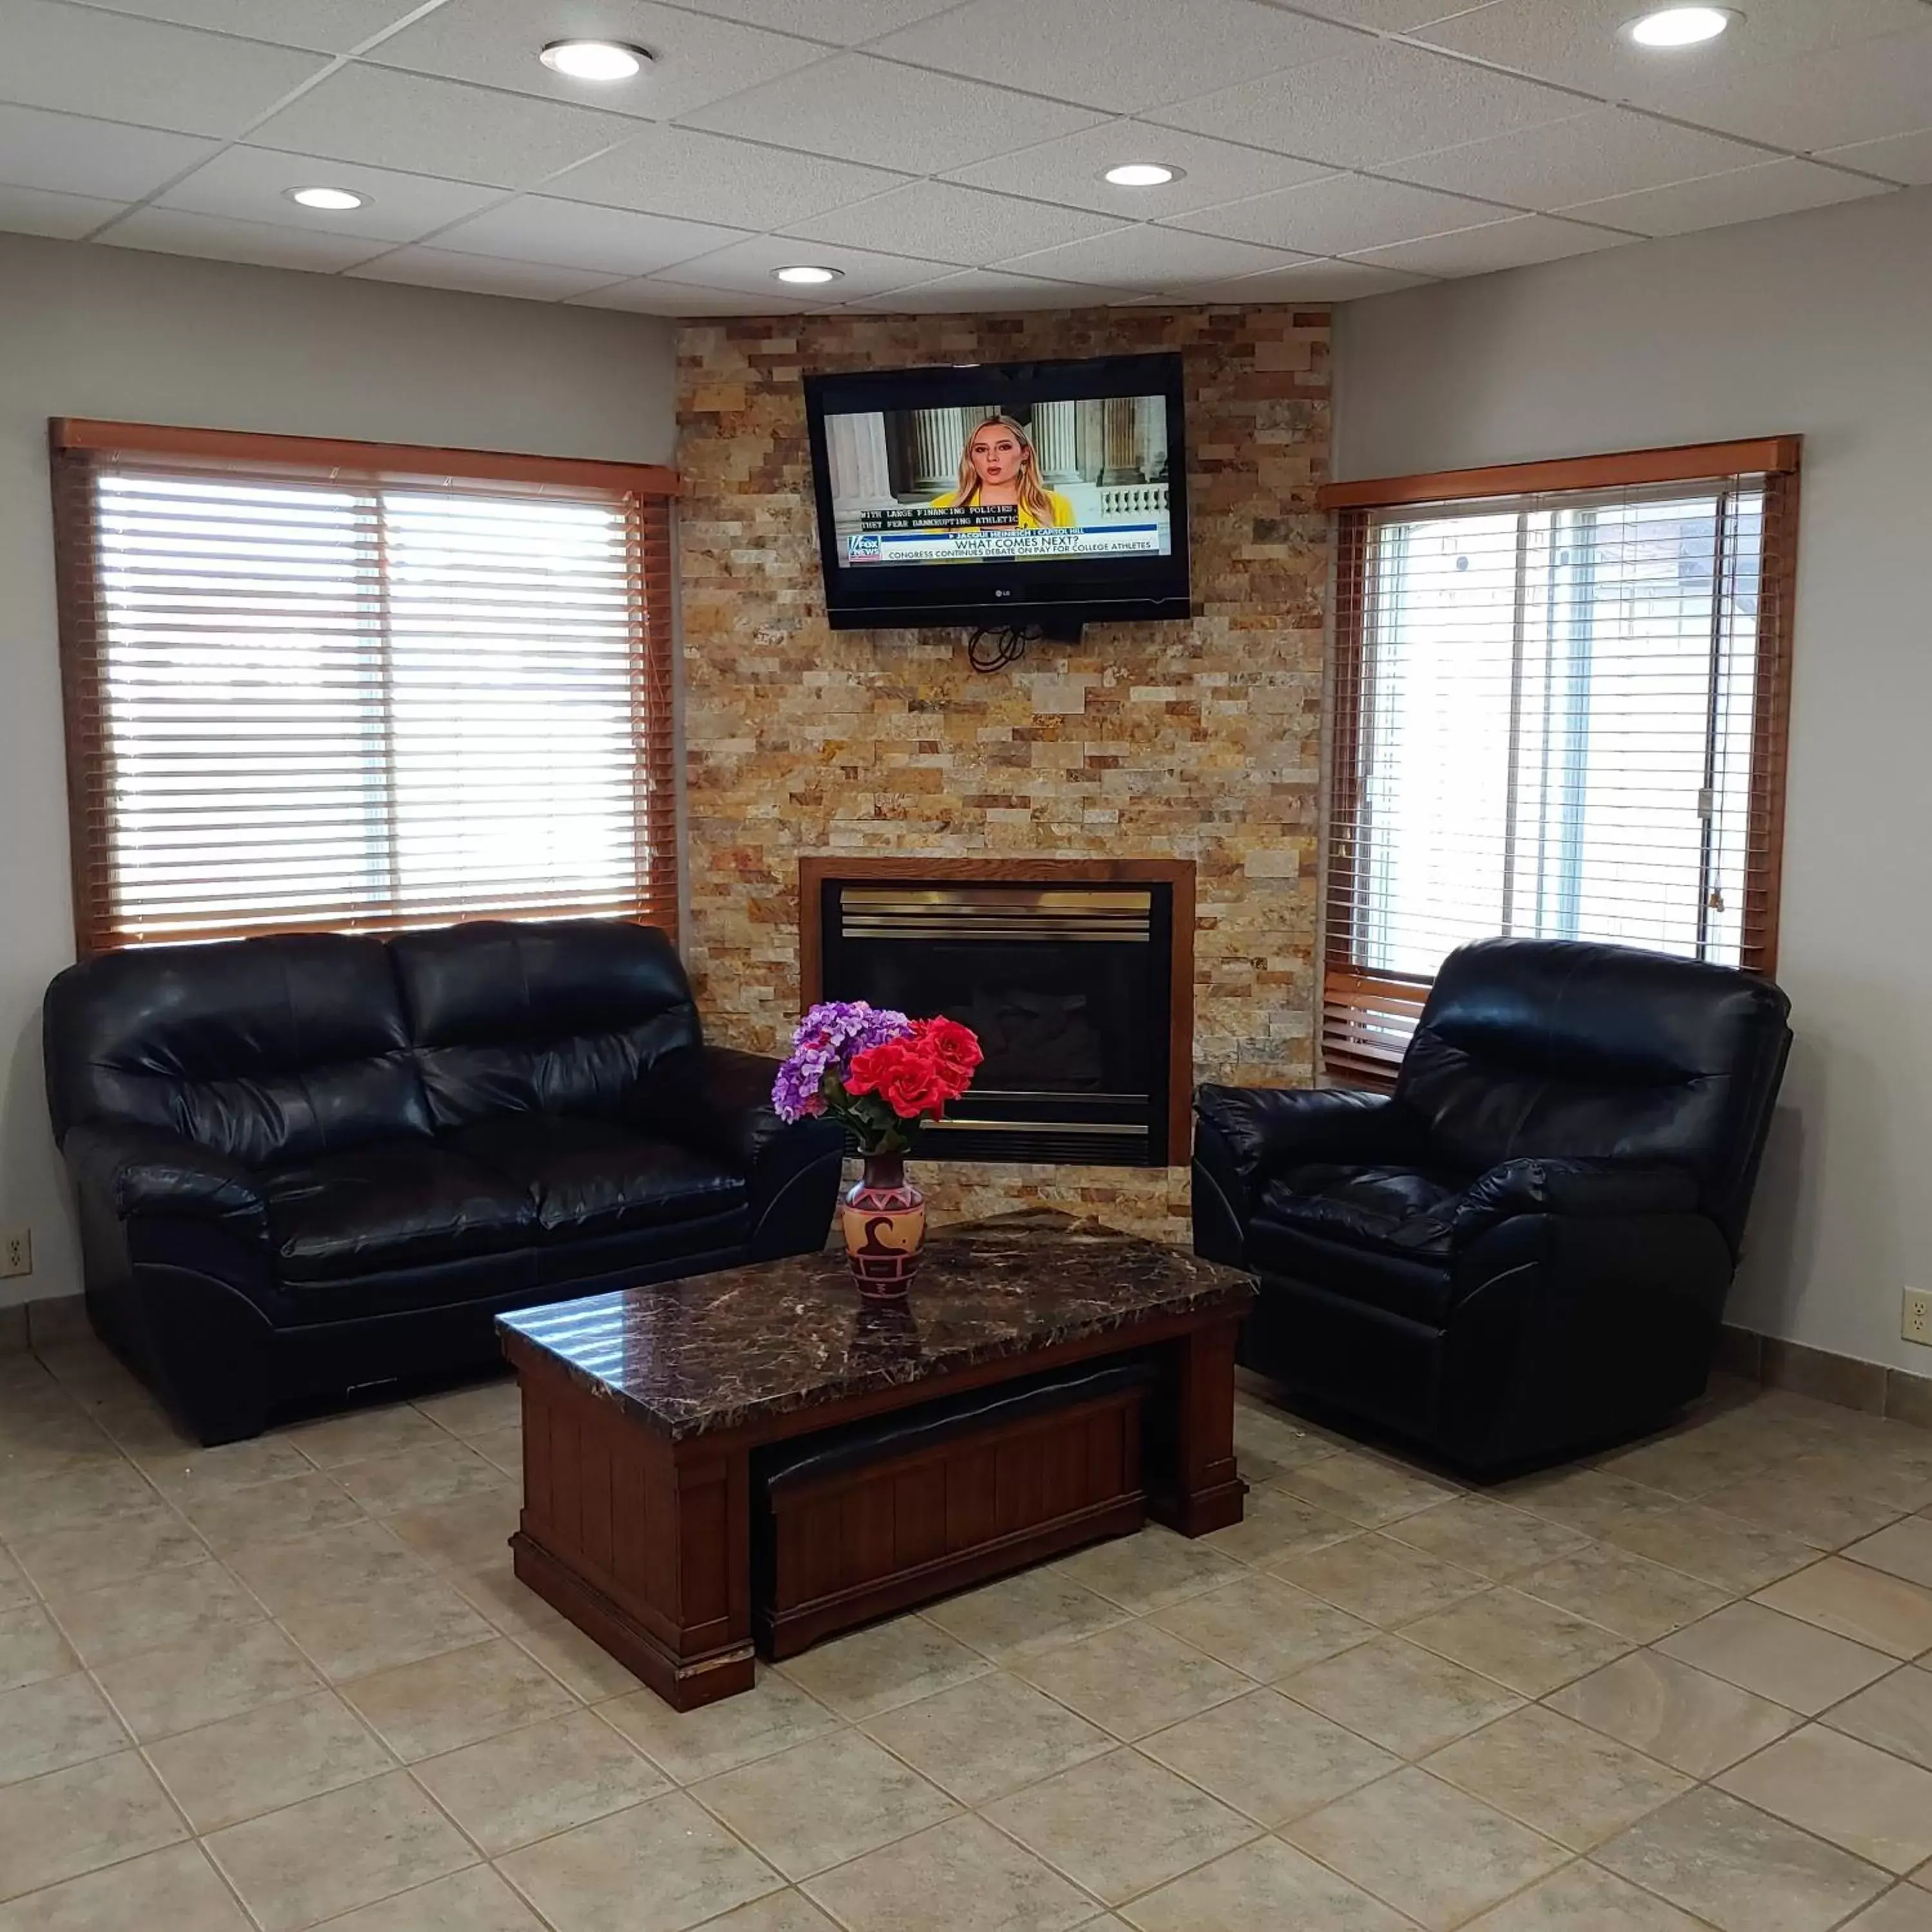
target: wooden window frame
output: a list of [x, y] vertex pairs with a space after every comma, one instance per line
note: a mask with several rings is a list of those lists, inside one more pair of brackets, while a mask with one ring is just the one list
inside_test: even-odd
[[1763, 476], [1765, 486], [1763, 547], [1752, 740], [1752, 788], [1746, 848], [1762, 856], [1747, 874], [1742, 952], [1745, 969], [1769, 975], [1775, 970], [1782, 867], [1802, 437], [1790, 435], [1325, 484], [1316, 490], [1317, 508], [1335, 514], [1334, 622], [1328, 824], [1322, 869], [1322, 988], [1317, 1028], [1322, 1072], [1374, 1087], [1392, 1083], [1401, 1055], [1365, 1039], [1366, 1015], [1419, 1016], [1432, 979], [1390, 975], [1363, 968], [1354, 958], [1348, 926], [1336, 908], [1354, 904], [1359, 798], [1360, 701], [1365, 660], [1365, 574], [1371, 511], [1430, 503], [1456, 508], [1498, 499]]
[[[57, 603], [70, 824], [70, 851], [76, 953], [82, 959], [129, 944], [113, 917], [106, 824], [98, 803], [99, 752], [92, 724], [100, 717], [99, 598], [94, 524], [71, 504], [74, 490], [91, 475], [92, 460], [122, 454], [220, 470], [311, 472], [314, 480], [408, 485], [492, 484], [614, 494], [631, 500], [629, 570], [643, 630], [635, 676], [651, 692], [639, 715], [662, 706], [662, 725], [650, 725], [636, 739], [640, 800], [655, 793], [669, 801], [673, 824], [677, 823], [674, 669], [675, 588], [670, 512], [680, 486], [676, 472], [667, 466], [464, 448], [57, 417], [50, 420]], [[674, 832], [663, 886], [628, 916], [664, 928], [676, 941], [681, 860]], [[199, 936], [214, 939], [278, 932], [350, 929], [324, 919], [245, 922]], [[376, 933], [404, 924], [359, 920], [352, 929]]]

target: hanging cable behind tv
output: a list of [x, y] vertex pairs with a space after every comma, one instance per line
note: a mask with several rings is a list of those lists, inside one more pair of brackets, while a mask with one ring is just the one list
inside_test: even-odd
[[967, 647], [969, 662], [974, 672], [991, 674], [1020, 662], [1030, 644], [1048, 641], [1077, 646], [1082, 640], [1084, 626], [1077, 617], [1059, 620], [1049, 620], [1003, 626], [979, 626], [969, 632]]

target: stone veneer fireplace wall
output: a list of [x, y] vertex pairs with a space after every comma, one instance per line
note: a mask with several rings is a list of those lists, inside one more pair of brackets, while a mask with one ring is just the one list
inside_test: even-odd
[[[1194, 1077], [1280, 1083], [1309, 1078], [1315, 1005], [1318, 759], [1328, 533], [1312, 500], [1329, 456], [1329, 316], [1322, 308], [1260, 306], [1104, 310], [1007, 316], [857, 316], [736, 320], [687, 326], [680, 334], [680, 531], [690, 918], [686, 946], [713, 1034], [732, 1043], [776, 1051], [795, 1021], [799, 997], [798, 860], [806, 855], [1191, 858], [1196, 865]], [[1038, 644], [1011, 670], [974, 674], [959, 632], [832, 632], [824, 622], [800, 381], [803, 372], [1122, 353], [1168, 348], [1186, 356], [1196, 619], [1182, 624], [1090, 626], [1078, 648]], [[1044, 1202], [1165, 1235], [1184, 1229], [1186, 1169], [934, 1162], [920, 1176], [942, 1216]]]

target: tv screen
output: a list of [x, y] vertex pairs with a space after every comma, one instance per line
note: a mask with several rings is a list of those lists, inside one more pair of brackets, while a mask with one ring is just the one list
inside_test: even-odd
[[958, 625], [1063, 628], [1086, 621], [1186, 616], [1190, 613], [1181, 358], [1168, 353], [1081, 360], [962, 366], [806, 377], [806, 387], [827, 611], [833, 628]]

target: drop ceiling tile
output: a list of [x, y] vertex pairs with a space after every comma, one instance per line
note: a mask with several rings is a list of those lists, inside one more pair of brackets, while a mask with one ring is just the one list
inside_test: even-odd
[[216, 141], [27, 107], [0, 106], [0, 183], [125, 202], [139, 198], [217, 149]]
[[[1324, 166], [1137, 120], [1110, 121], [1064, 138], [999, 155], [956, 171], [952, 177], [966, 184], [1046, 199], [1134, 221], [1174, 217], [1194, 209], [1297, 184], [1331, 172]], [[1130, 160], [1155, 160], [1182, 170], [1178, 179], [1157, 188], [1138, 189], [1118, 188], [1102, 178], [1108, 168]]]
[[706, 12], [752, 25], [844, 46], [855, 46], [962, 4], [962, 0], [703, 0]]
[[788, 232], [798, 236], [970, 266], [1104, 233], [1122, 224], [1117, 218], [930, 180], [908, 185], [863, 202], [793, 225]]
[[1270, 72], [1358, 49], [1361, 38], [1348, 29], [1245, 0], [1220, 0], [1196, 32], [1167, 0], [976, 0], [975, 4], [931, 19], [878, 42], [870, 51], [882, 56], [994, 82], [1020, 81], [1030, 91], [1118, 112], [1130, 112], [1161, 101], [1183, 99]]
[[1101, 116], [1090, 110], [1032, 98], [954, 76], [928, 73], [858, 54], [845, 54], [696, 112], [689, 124], [714, 132], [742, 136], [813, 153], [921, 176], [944, 172], [1028, 143], [1048, 140], [1094, 124]]
[[610, 279], [598, 273], [465, 254], [419, 245], [399, 249], [353, 270], [354, 278], [376, 280], [458, 291], [556, 302], [585, 292]]
[[529, 185], [632, 134], [637, 124], [630, 119], [560, 103], [507, 95], [442, 80], [357, 64], [338, 72], [265, 123], [254, 137], [266, 147], [514, 189]]
[[1240, 241], [1142, 224], [1096, 238], [1014, 257], [996, 264], [1028, 275], [1118, 288], [1126, 292], [1174, 290], [1200, 281], [1225, 280], [1288, 265], [1297, 258], [1279, 250], [1262, 248]]
[[1480, 202], [1373, 177], [1344, 174], [1269, 195], [1178, 218], [1180, 226], [1314, 255], [1337, 255], [1458, 230], [1502, 218], [1504, 211]]
[[0, 14], [0, 100], [190, 133], [230, 137], [326, 64], [318, 55], [44, 0], [8, 0]]
[[333, 52], [346, 52], [415, 11], [421, 0], [87, 0], [88, 4], [123, 14], [271, 41], [292, 47]]
[[941, 276], [952, 264], [770, 236], [752, 238], [685, 263], [662, 278], [718, 290], [796, 293], [772, 279], [779, 267], [802, 264], [827, 266], [841, 271], [841, 279], [816, 291], [828, 305], [883, 292]]
[[364, 260], [386, 245], [380, 241], [150, 206], [134, 209], [99, 238], [111, 245], [238, 262], [308, 270], [335, 271]]
[[1750, 0], [1733, 28], [1715, 40], [1682, 50], [1643, 50], [1624, 40], [1618, 30], [1643, 8], [1634, 0], [1495, 0], [1496, 3], [1416, 29], [1419, 38], [1502, 66], [1619, 100], [1653, 106], [1700, 122], [1707, 119], [1696, 107], [1704, 89], [1744, 70], [1923, 24], [1923, 0]]
[[1444, 18], [1499, 3], [1499, 0], [1295, 0], [1298, 10], [1382, 33], [1404, 32]]
[[1406, 161], [1397, 168], [1405, 180], [1535, 210], [1547, 210], [1753, 165], [1766, 158], [1760, 148], [1621, 108], [1606, 106], [1541, 127], [1490, 138]]
[[708, 253], [743, 238], [741, 230], [528, 195], [499, 206], [438, 234], [435, 244], [442, 249], [626, 276], [642, 276]]
[[[643, 0], [446, 0], [446, 4], [374, 49], [367, 58], [378, 63], [653, 120], [667, 119], [823, 59], [828, 51], [822, 45]], [[640, 76], [616, 84], [574, 81], [544, 68], [537, 56], [550, 40], [572, 38], [613, 39], [642, 46], [655, 57]]]
[[655, 126], [641, 130], [623, 144], [544, 183], [548, 194], [564, 198], [759, 230], [783, 226], [903, 184], [906, 176], [683, 128]]
[[34, 188], [0, 184], [0, 232], [23, 233], [67, 239], [79, 238], [110, 218], [125, 204], [115, 201], [46, 190]]
[[1674, 235], [1808, 209], [1893, 190], [1881, 183], [1796, 159], [1789, 158], [1648, 191], [1577, 205], [1568, 212], [1574, 216], [1653, 236]]
[[1204, 285], [1190, 291], [1193, 298], [1245, 304], [1341, 301], [1398, 291], [1425, 284], [1430, 278], [1355, 262], [1317, 259], [1277, 271]]
[[754, 292], [712, 290], [652, 280], [637, 280], [620, 282], [571, 299], [570, 304], [668, 316], [698, 318], [801, 314], [824, 306]]
[[1916, 31], [1866, 40], [1792, 60], [1731, 73], [1694, 88], [1658, 92], [1662, 110], [1724, 131], [1804, 154], [1924, 129], [1932, 119], [1932, 10], [1920, 8], [1928, 23]]
[[1907, 184], [1932, 184], [1932, 128], [1921, 131], [1822, 151], [1818, 158]]
[[1366, 167], [1574, 115], [1580, 106], [1576, 97], [1398, 42], [1382, 41], [1367, 50], [1236, 86], [1189, 103], [1150, 110], [1147, 118], [1338, 166]]
[[[157, 200], [158, 206], [299, 227], [311, 232], [361, 236], [394, 242], [412, 241], [481, 209], [500, 196], [496, 188], [246, 146], [224, 149]], [[338, 213], [305, 210], [288, 199], [287, 190], [310, 186], [337, 186], [368, 196], [362, 208]]]
[[1358, 259], [1370, 266], [1442, 278], [1480, 274], [1544, 262], [1624, 244], [1634, 238], [1630, 236], [1532, 213], [1460, 231], [1364, 250]]
[[862, 298], [848, 305], [854, 309], [875, 312], [934, 314], [986, 312], [1023, 312], [1102, 306], [1120, 301], [1123, 292], [1116, 289], [1046, 280], [1003, 271], [974, 269], [904, 289], [887, 296]]

